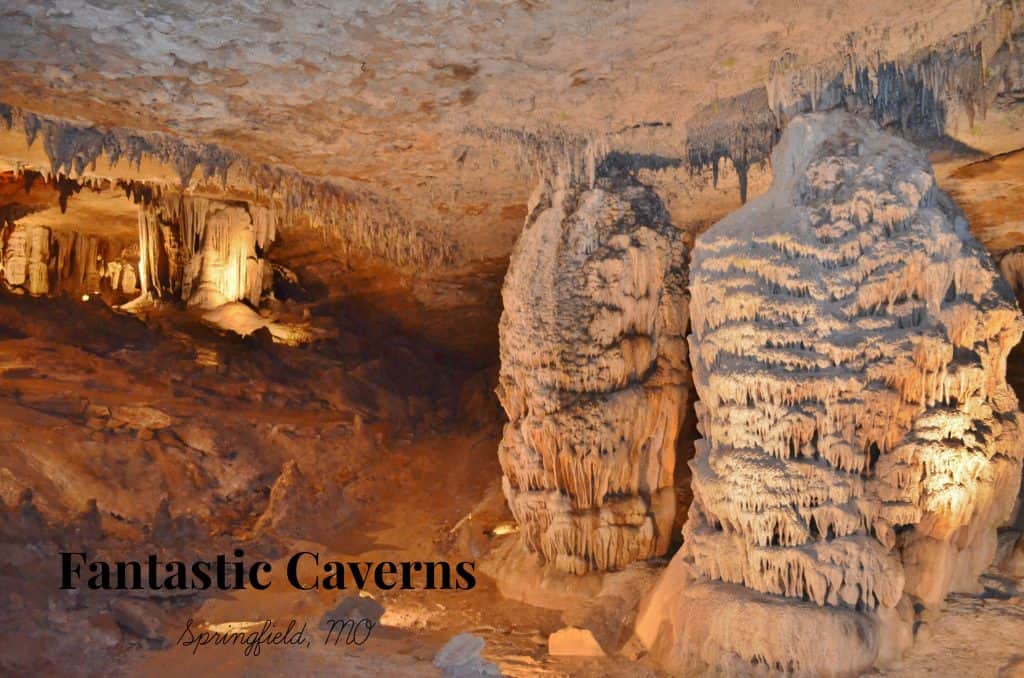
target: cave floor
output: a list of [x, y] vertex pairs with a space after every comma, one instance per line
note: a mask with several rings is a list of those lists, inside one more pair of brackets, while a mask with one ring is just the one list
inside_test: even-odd
[[[560, 613], [502, 599], [492, 580], [479, 573], [473, 591], [369, 590], [385, 611], [380, 624], [364, 645], [322, 645], [317, 630], [311, 648], [268, 647], [256, 658], [235, 647], [202, 647], [196, 654], [175, 644], [188, 618], [209, 624], [267, 619], [309, 621], [311, 629], [345, 595], [340, 591], [295, 591], [279, 576], [271, 590], [151, 597], [161, 611], [160, 642], [118, 629], [109, 609], [119, 592], [59, 592], [59, 550], [79, 547], [111, 560], [156, 553], [183, 560], [223, 553], [241, 544], [250, 555], [275, 561], [278, 576], [289, 553], [307, 549], [331, 560], [478, 560], [503, 538], [489, 535], [494, 526], [510, 520], [500, 489], [496, 451], [502, 419], [479, 368], [441, 369], [445, 356], [399, 336], [386, 345], [352, 335], [315, 348], [293, 348], [234, 338], [171, 315], [145, 323], [97, 304], [0, 295], [0, 300], [0, 496], [9, 508], [18, 504], [25, 488], [33, 489], [31, 508], [10, 509], [0, 531], [0, 675], [43, 675], [74, 665], [80, 675], [438, 675], [433, 656], [454, 635], [467, 631], [485, 639], [483, 655], [511, 676], [584, 676], [659, 675], [652, 668], [624, 657], [560, 658], [547, 655], [547, 635], [563, 626]], [[1020, 592], [993, 575], [983, 595], [956, 596], [903, 663], [882, 675], [1020, 675], [1024, 614]], [[92, 516], [86, 509], [91, 498], [98, 504]], [[282, 470], [293, 459], [297, 470]]]
[[[100, 303], [0, 295], [0, 497], [13, 508], [26, 487], [33, 491], [31, 517], [14, 509], [0, 533], [0, 671], [27, 676], [76, 665], [83, 675], [206, 675], [238, 671], [248, 675], [432, 675], [434, 654], [455, 634], [468, 631], [486, 639], [485, 658], [499, 663], [507, 675], [635, 675], [637, 666], [617, 657], [598, 660], [557, 659], [547, 656], [547, 636], [562, 626], [559, 613], [501, 599], [493, 582], [480, 573], [473, 591], [369, 591], [386, 609], [380, 625], [364, 645], [269, 647], [255, 658], [234, 647], [205, 647], [189, 658], [191, 649], [174, 645], [189, 618], [210, 624], [264, 619], [309, 621], [311, 629], [348, 591], [299, 591], [286, 584], [283, 560], [298, 550], [318, 551], [325, 560], [458, 560], [478, 558], [496, 541], [486, 531], [509, 518], [500, 489], [500, 472], [494, 452], [500, 436], [500, 416], [478, 390], [490, 387], [471, 371], [438, 385], [435, 353], [397, 340], [385, 347], [350, 337], [316, 349], [299, 349], [234, 338], [170, 314], [142, 321], [111, 311]], [[182, 560], [228, 552], [241, 543], [250, 556], [276, 561], [272, 590], [153, 597], [163, 611], [161, 642], [141, 638], [111, 625], [109, 608], [120, 592], [59, 592], [59, 550], [80, 549], [110, 560], [140, 558], [151, 552]], [[282, 465], [294, 458], [309, 491], [282, 487]], [[83, 514], [90, 499], [97, 499], [98, 519]], [[161, 415], [171, 419], [167, 425], [139, 421]], [[165, 499], [170, 520], [158, 520]]]

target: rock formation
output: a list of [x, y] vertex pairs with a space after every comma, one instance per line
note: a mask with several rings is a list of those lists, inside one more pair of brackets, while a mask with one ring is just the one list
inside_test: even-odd
[[651, 190], [622, 175], [573, 180], [560, 173], [553, 181], [543, 182], [531, 200], [527, 224], [513, 252], [503, 290], [504, 311], [500, 322], [501, 362], [498, 395], [509, 418], [499, 450], [505, 494], [520, 528], [524, 545], [560, 571], [578, 573], [619, 569], [632, 561], [663, 553], [668, 545], [674, 510], [673, 478], [676, 440], [687, 396], [685, 331], [686, 315], [683, 232], [674, 228], [661, 202]]
[[227, 303], [243, 300], [257, 306], [266, 284], [273, 282], [270, 266], [261, 255], [275, 238], [276, 216], [266, 208], [228, 204], [187, 196], [173, 196], [160, 199], [142, 207], [139, 214], [140, 269], [143, 294], [158, 297], [178, 298], [192, 306], [215, 308]]
[[89, 294], [107, 289], [126, 294], [134, 293], [137, 289], [136, 266], [138, 249], [115, 240], [75, 232], [55, 231], [44, 226], [15, 223], [7, 224], [0, 229], [0, 266], [3, 282], [9, 288], [33, 295], [55, 294], [61, 292]]
[[[640, 639], [674, 670], [734, 662], [810, 674], [858, 672], [898, 655], [909, 639], [914, 607], [936, 607], [950, 591], [970, 590], [995, 553], [997, 527], [1010, 516], [1021, 479], [1022, 440], [1016, 398], [1005, 380], [1007, 353], [1019, 341], [1024, 323], [1008, 287], [950, 199], [936, 187], [927, 158], [910, 143], [882, 134], [874, 123], [835, 112], [796, 118], [772, 156], [774, 176], [770, 192], [712, 227], [697, 240], [691, 268], [691, 350], [701, 439], [692, 465], [694, 498], [684, 530], [684, 546], [649, 600], [637, 626]], [[747, 630], [736, 635], [723, 620], [695, 619], [707, 604]]]
[[3, 254], [4, 280], [11, 287], [21, 287], [30, 294], [44, 294], [49, 291], [48, 266], [50, 255], [50, 231], [43, 227], [24, 227], [15, 225], [5, 228]]

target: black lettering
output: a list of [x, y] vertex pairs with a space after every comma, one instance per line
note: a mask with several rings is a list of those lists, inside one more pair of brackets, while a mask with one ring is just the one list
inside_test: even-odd
[[[366, 581], [373, 564], [370, 562], [359, 563], [353, 562], [348, 563], [348, 569], [352, 574], [356, 584], [356, 588], [361, 590], [364, 589]], [[360, 564], [365, 564], [366, 568], [364, 572], [360, 568]]]
[[441, 561], [437, 562], [429, 562], [425, 563], [427, 569], [425, 589], [433, 589], [437, 588], [435, 578], [435, 570], [440, 566], [442, 577], [441, 588], [446, 590], [451, 589], [451, 568], [448, 562]]
[[[205, 590], [209, 588], [212, 582], [209, 571], [210, 567], [210, 563], [206, 561], [196, 561], [192, 566], [193, 581], [191, 583], [191, 588], [196, 589]], [[198, 580], [199, 585], [196, 584]]]
[[75, 589], [76, 587], [72, 585], [72, 574], [81, 579], [81, 572], [80, 565], [71, 566], [71, 556], [79, 556], [83, 564], [87, 562], [87, 554], [84, 552], [61, 552], [62, 570], [62, 583], [61, 590]]
[[165, 564], [165, 570], [168, 574], [164, 581], [164, 587], [169, 590], [185, 590], [187, 587], [186, 564], [180, 561], [171, 561]]
[[259, 561], [253, 565], [249, 572], [249, 581], [253, 588], [260, 590], [264, 590], [270, 587], [269, 579], [265, 584], [260, 578], [261, 572], [270, 573], [271, 569], [270, 563], [263, 561]]
[[[456, 575], [462, 581], [456, 583], [456, 590], [462, 589], [469, 590], [474, 588], [476, 583], [474, 572], [475, 566], [474, 562], [468, 561], [463, 561], [456, 564]], [[460, 586], [460, 583], [465, 584]]]
[[394, 588], [396, 584], [392, 581], [385, 582], [385, 576], [394, 576], [396, 572], [396, 567], [395, 563], [386, 561], [377, 564], [375, 571], [375, 583], [378, 588], [384, 590], [389, 590]]
[[318, 553], [302, 551], [295, 554], [289, 559], [287, 567], [287, 576], [290, 583], [293, 587], [302, 590], [311, 590], [319, 588], [319, 577], [316, 578], [312, 586], [304, 586], [300, 581], [298, 575], [298, 564], [303, 556], [311, 556], [315, 563], [319, 564], [319, 558]]

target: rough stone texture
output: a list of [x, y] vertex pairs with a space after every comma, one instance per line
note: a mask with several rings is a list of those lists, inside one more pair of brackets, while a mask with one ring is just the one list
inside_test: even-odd
[[385, 611], [384, 606], [370, 596], [356, 595], [345, 595], [334, 606], [323, 615], [319, 625], [320, 629], [330, 629], [337, 620], [351, 620], [356, 623], [366, 620], [376, 625]]
[[[681, 606], [723, 598], [750, 610], [749, 634], [733, 643], [715, 626], [680, 632], [687, 619], [672, 604], [654, 603], [639, 624], [668, 663], [694, 657], [680, 646], [706, 633], [744, 660], [803, 671], [829, 670], [818, 650], [829, 632], [826, 612], [818, 634], [796, 634], [811, 617], [790, 612], [773, 623], [778, 642], [748, 643], [758, 619], [753, 610], [778, 603], [750, 591], [793, 599], [791, 610], [822, 606], [845, 618], [854, 613], [891, 630], [835, 650], [836, 666], [861, 671], [889, 654], [881, 641], [894, 637], [891, 622], [910, 600], [936, 607], [950, 591], [970, 590], [995, 553], [997, 527], [1010, 517], [1020, 483], [1022, 447], [1016, 397], [1005, 382], [1007, 352], [1018, 342], [1024, 324], [1009, 289], [953, 204], [936, 186], [924, 155], [909, 144], [880, 133], [875, 125], [842, 113], [796, 118], [773, 155], [772, 191], [708, 230], [696, 243], [692, 264], [691, 347], [701, 439], [692, 466], [694, 499], [684, 531], [685, 547], [675, 558], [689, 563], [695, 584], [678, 572]], [[671, 619], [672, 639], [658, 629], [658, 619]], [[673, 595], [670, 572], [663, 581], [662, 598]], [[789, 624], [795, 635], [782, 641]]]
[[172, 423], [171, 417], [161, 410], [146, 406], [116, 406], [111, 409], [111, 419], [133, 429], [157, 430], [169, 427]]
[[5, 225], [3, 236], [3, 271], [5, 283], [12, 287], [23, 287], [28, 293], [36, 295], [48, 293], [49, 289], [47, 266], [50, 256], [50, 231], [44, 227], [15, 225]]
[[600, 178], [589, 188], [586, 180], [565, 181], [562, 173], [553, 182], [541, 184], [532, 201], [528, 223], [513, 252], [503, 290], [504, 310], [500, 323], [501, 361], [498, 395], [509, 418], [499, 450], [505, 493], [528, 549], [539, 553], [558, 570], [575, 573], [620, 569], [631, 561], [665, 552], [674, 513], [673, 478], [676, 440], [686, 400], [686, 313], [683, 233], [673, 227], [661, 202], [651, 190], [626, 178]]
[[1005, 558], [1002, 563], [1002, 568], [1010, 575], [1016, 577], [1024, 578], [1024, 534], [1018, 537], [1016, 542]]
[[[705, 105], [766, 85], [771, 61], [787, 54], [794, 67], [820, 64], [853, 41], [861, 62], [921, 50], [980, 20], [993, 3], [980, 0], [834, 3], [736, 0], [699, 4], [655, 0], [600, 4], [576, 0], [553, 3], [451, 0], [440, 2], [274, 3], [266, 0], [203, 3], [187, 0], [153, 7], [80, 0], [53, 3], [7, 3], [0, 24], [0, 60], [5, 70], [4, 101], [41, 112], [217, 143], [257, 160], [288, 164], [307, 174], [372, 189], [400, 207], [405, 221], [435, 224], [475, 256], [504, 256], [522, 221], [517, 209], [531, 186], [529, 174], [516, 169], [511, 153], [496, 152], [486, 139], [460, 133], [469, 126], [596, 134], [627, 132], [624, 140], [646, 152], [667, 153], [679, 139], [680, 124]], [[829, 84], [833, 71], [818, 79]]]
[[155, 603], [146, 600], [126, 598], [120, 598], [111, 603], [111, 609], [114, 619], [118, 625], [135, 635], [150, 640], [164, 642], [163, 628], [167, 623], [166, 615], [160, 606]]
[[483, 678], [500, 676], [501, 672], [498, 666], [482, 658], [480, 654], [485, 645], [485, 641], [480, 637], [469, 633], [462, 633], [455, 636], [444, 645], [434, 657], [433, 665], [442, 671], [442, 675], [446, 678]]
[[573, 627], [566, 627], [551, 634], [548, 639], [548, 653], [555, 656], [572, 656], [595, 657], [604, 656], [604, 652], [590, 630]]

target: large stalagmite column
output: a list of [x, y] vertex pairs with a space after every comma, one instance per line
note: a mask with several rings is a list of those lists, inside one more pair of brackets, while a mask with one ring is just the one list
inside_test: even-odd
[[499, 451], [506, 497], [519, 525], [524, 545], [560, 571], [576, 573], [619, 569], [634, 561], [665, 552], [675, 511], [672, 485], [676, 442], [687, 396], [685, 329], [686, 313], [683, 233], [673, 227], [662, 203], [651, 190], [626, 177], [599, 178], [594, 186], [577, 187], [559, 177], [553, 184], [544, 182], [534, 195], [527, 224], [513, 252], [503, 290], [504, 311], [500, 322], [501, 368], [498, 393], [509, 419]]
[[[697, 240], [691, 266], [691, 347], [700, 434], [693, 466], [693, 501], [684, 530], [684, 545], [640, 616], [637, 633], [665, 664], [679, 670], [738, 662], [813, 674], [859, 672], [899, 651], [914, 620], [914, 606], [936, 607], [950, 591], [969, 589], [994, 557], [997, 527], [1010, 515], [1021, 477], [1022, 440], [1016, 399], [1005, 380], [1007, 353], [1020, 340], [1023, 322], [1009, 289], [951, 201], [937, 187], [925, 156], [907, 142], [882, 134], [874, 124], [838, 112], [795, 119], [773, 155], [773, 184], [770, 192], [712, 227]], [[698, 617], [709, 604], [744, 627], [744, 633]]]

